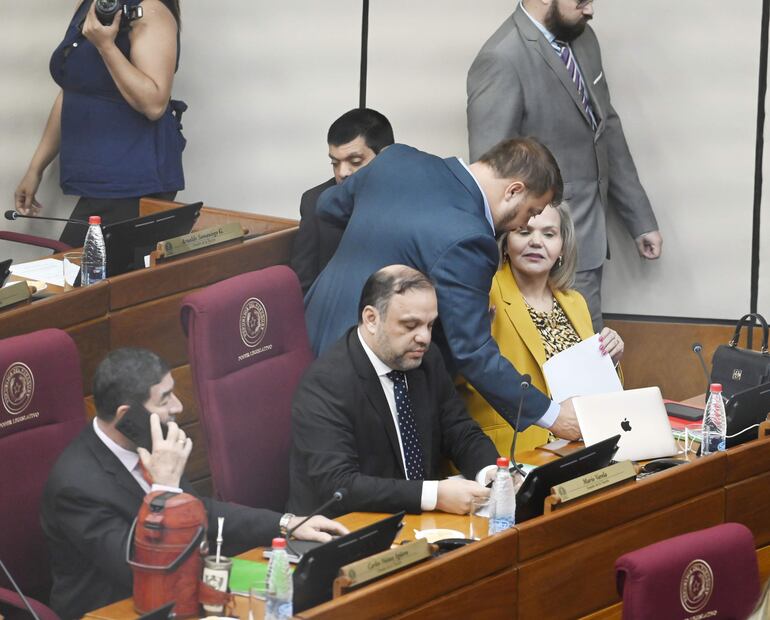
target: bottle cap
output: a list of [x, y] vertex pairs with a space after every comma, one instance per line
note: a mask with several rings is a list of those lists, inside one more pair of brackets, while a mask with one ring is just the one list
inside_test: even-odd
[[277, 537], [272, 540], [272, 548], [275, 549], [285, 549], [286, 547], [286, 539], [281, 537]]
[[498, 457], [496, 463], [498, 467], [502, 467], [507, 469], [509, 466], [509, 459], [505, 457]]
[[97, 215], [93, 216], [89, 216], [89, 220], [88, 221], [89, 225], [101, 225], [101, 217]]
[[721, 393], [723, 388], [722, 384], [716, 383], [712, 383], [709, 388], [711, 392], [717, 392]]

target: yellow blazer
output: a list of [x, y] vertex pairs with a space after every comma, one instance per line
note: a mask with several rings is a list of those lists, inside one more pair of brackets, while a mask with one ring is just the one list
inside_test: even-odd
[[[503, 356], [522, 374], [531, 374], [532, 385], [544, 393], [550, 395], [542, 373], [542, 366], [546, 360], [544, 346], [539, 332], [531, 319], [510, 268], [506, 265], [494, 277], [490, 294], [490, 304], [496, 308], [492, 325], [492, 336], [497, 343]], [[501, 455], [509, 456], [514, 433], [512, 426], [503, 419], [471, 385], [464, 381], [457, 388], [465, 402], [470, 414], [492, 440]], [[583, 296], [573, 289], [563, 292], [553, 291], [554, 296], [559, 303], [581, 339], [585, 340], [594, 334], [589, 310]], [[548, 431], [540, 427], [532, 426], [522, 432], [517, 442], [516, 453], [523, 452], [544, 444], [548, 439]]]

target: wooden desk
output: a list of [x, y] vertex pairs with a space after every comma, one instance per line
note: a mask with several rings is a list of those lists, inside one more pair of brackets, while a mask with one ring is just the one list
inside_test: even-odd
[[[620, 555], [666, 538], [729, 521], [746, 524], [754, 533], [762, 580], [770, 575], [770, 440], [765, 438], [637, 481], [631, 481], [568, 504], [549, 515], [517, 525], [509, 531], [424, 562], [300, 614], [299, 618], [333, 620], [377, 618], [489, 618], [551, 619], [584, 617], [598, 619], [620, 618], [621, 608], [615, 588], [614, 562]], [[398, 540], [413, 538], [413, 530], [440, 527], [467, 531], [467, 517], [437, 513], [407, 516]], [[125, 612], [131, 605], [125, 601], [88, 615], [92, 618], [120, 620], [136, 617]], [[342, 520], [350, 529], [369, 524], [384, 515], [359, 513], [345, 516]]]
[[[234, 245], [212, 249], [149, 268], [121, 275], [92, 286], [65, 292], [41, 300], [0, 311], [0, 339], [52, 327], [63, 329], [75, 340], [80, 356], [86, 410], [92, 415], [91, 381], [97, 365], [111, 349], [126, 346], [145, 347], [158, 353], [171, 366], [176, 385], [175, 391], [185, 408], [178, 421], [195, 443], [186, 472], [198, 491], [209, 496], [213, 492], [204, 440], [198, 421], [198, 407], [187, 357], [186, 341], [179, 319], [181, 300], [189, 293], [228, 277], [274, 265], [288, 263], [297, 221], [204, 207], [195, 229], [236, 221], [259, 236]], [[142, 215], [165, 209], [180, 203], [142, 199], [140, 210]]]

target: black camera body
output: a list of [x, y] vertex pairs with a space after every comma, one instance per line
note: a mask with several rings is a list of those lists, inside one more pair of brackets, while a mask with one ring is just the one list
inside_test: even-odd
[[98, 19], [103, 25], [108, 26], [112, 24], [116, 15], [120, 15], [119, 19], [125, 17], [128, 22], [141, 18], [143, 13], [141, 5], [133, 7], [129, 7], [118, 0], [95, 0], [95, 12]]

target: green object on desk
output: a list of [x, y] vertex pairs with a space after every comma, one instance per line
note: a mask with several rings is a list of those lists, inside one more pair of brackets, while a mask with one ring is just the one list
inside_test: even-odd
[[266, 579], [267, 569], [267, 563], [235, 558], [233, 558], [229, 585], [231, 593], [247, 596], [249, 595], [249, 590], [255, 583], [264, 584]]

